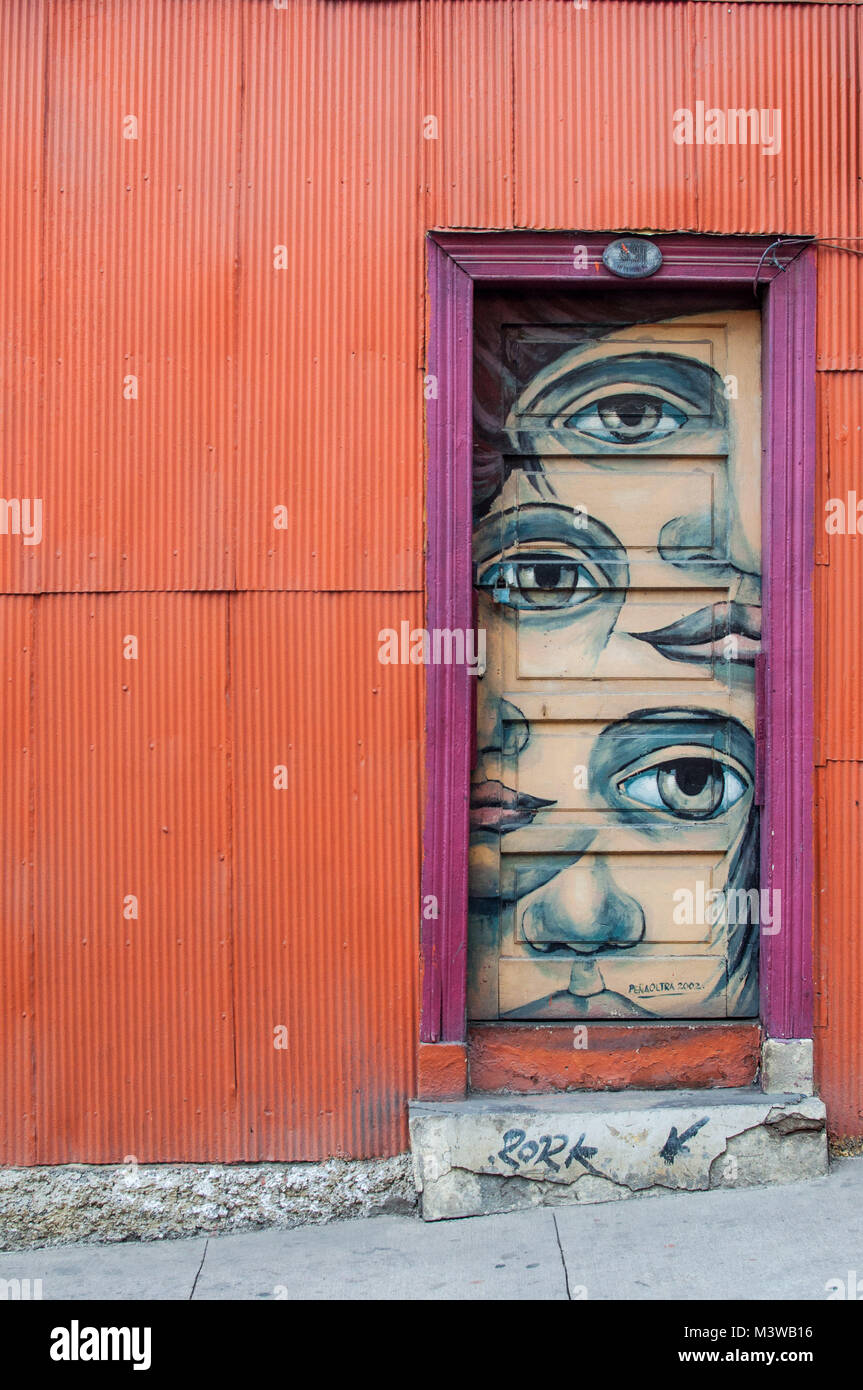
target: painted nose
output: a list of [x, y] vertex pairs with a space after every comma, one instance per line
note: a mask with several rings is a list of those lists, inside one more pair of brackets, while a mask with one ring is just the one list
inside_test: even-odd
[[758, 564], [757, 557], [753, 558], [745, 541], [736, 535], [734, 526], [730, 526], [729, 549], [725, 562], [720, 564], [713, 532], [713, 519], [710, 510], [696, 510], [671, 520], [662, 526], [658, 540], [658, 550], [661, 557], [668, 564], [691, 573], [705, 572], [715, 576], [723, 571], [738, 575], [738, 587], [730, 596], [742, 604], [759, 606], [761, 602], [761, 581], [759, 573], [751, 567]]
[[663, 525], [659, 533], [658, 548], [662, 559], [678, 568], [687, 568], [700, 559], [713, 559], [713, 519], [708, 509], [701, 509], [673, 519]]
[[496, 755], [512, 758], [522, 751], [530, 739], [529, 726], [520, 710], [507, 700], [481, 689], [478, 695], [477, 726], [478, 754], [483, 755]]
[[605, 860], [598, 858], [587, 864], [582, 862], [562, 871], [526, 898], [520, 912], [519, 923], [523, 938], [539, 950], [567, 949], [585, 954], [630, 947], [642, 938], [645, 926], [644, 912], [640, 904], [616, 886]]

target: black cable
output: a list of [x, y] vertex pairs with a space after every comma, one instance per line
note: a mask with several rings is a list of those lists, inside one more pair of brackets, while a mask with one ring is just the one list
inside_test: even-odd
[[[773, 251], [773, 263], [780, 274], [795, 262], [808, 246], [814, 245], [845, 252], [857, 256], [863, 256], [863, 250], [813, 236], [803, 237], [790, 237], [780, 236], [766, 247], [759, 261], [753, 282], [753, 294], [757, 296], [758, 279], [766, 257]], [[776, 249], [782, 246], [796, 244], [802, 243], [799, 251], [789, 260], [781, 265], [776, 258]], [[845, 241], [863, 241], [863, 237], [846, 237]]]
[[[790, 265], [802, 254], [806, 247], [815, 243], [815, 238], [809, 237], [779, 237], [769, 244], [762, 254], [757, 267], [753, 281], [753, 295], [757, 297], [759, 276], [766, 257], [772, 251], [774, 252], [773, 261], [780, 273]], [[783, 245], [794, 244], [804, 242], [795, 256], [783, 266], [779, 265], [775, 255], [775, 249]]]

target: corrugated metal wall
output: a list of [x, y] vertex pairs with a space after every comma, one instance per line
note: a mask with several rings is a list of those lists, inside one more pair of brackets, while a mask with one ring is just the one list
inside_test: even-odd
[[[4, 496], [44, 499], [43, 543], [0, 535], [5, 764], [0, 807], [6, 850], [1, 937], [0, 1162], [301, 1158], [395, 1152], [406, 1146], [405, 1105], [414, 1079], [423, 668], [379, 666], [377, 630], [422, 615], [424, 233], [430, 226], [636, 228], [863, 236], [859, 67], [863, 11], [858, 4], [639, 3], [556, 0], [289, 0], [23, 0], [0, 7], [2, 120]], [[834, 1133], [863, 1134], [863, 953], [860, 948], [863, 541], [818, 533], [818, 1069]], [[860, 259], [827, 248], [819, 253], [820, 501], [856, 489], [861, 457], [863, 354]], [[670, 113], [701, 99], [718, 106], [782, 107], [783, 154], [673, 144]]]

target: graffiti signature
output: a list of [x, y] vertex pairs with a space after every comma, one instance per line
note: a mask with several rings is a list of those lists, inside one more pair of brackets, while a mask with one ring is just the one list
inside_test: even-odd
[[[597, 1148], [585, 1144], [585, 1132], [573, 1144], [567, 1134], [541, 1135], [537, 1138], [528, 1138], [525, 1130], [513, 1128], [504, 1132], [502, 1147], [497, 1153], [488, 1155], [488, 1163], [494, 1167], [499, 1160], [514, 1172], [531, 1165], [543, 1165], [547, 1171], [559, 1172], [577, 1162], [586, 1171], [597, 1177], [606, 1176], [590, 1162], [597, 1154]], [[676, 1126], [672, 1127], [659, 1155], [668, 1166], [673, 1165], [676, 1156], [690, 1154], [687, 1144], [709, 1120], [705, 1116], [679, 1134]]]
[[598, 1176], [602, 1176], [589, 1161], [597, 1154], [597, 1149], [584, 1144], [585, 1134], [581, 1134], [578, 1140], [571, 1146], [565, 1160], [557, 1161], [571, 1143], [569, 1135], [540, 1135], [538, 1139], [528, 1139], [525, 1130], [513, 1128], [504, 1133], [502, 1147], [496, 1155], [489, 1155], [489, 1163], [494, 1164], [497, 1158], [514, 1170], [533, 1163], [545, 1165], [547, 1169], [557, 1172], [563, 1167], [568, 1168], [574, 1162], [580, 1163], [586, 1170]]

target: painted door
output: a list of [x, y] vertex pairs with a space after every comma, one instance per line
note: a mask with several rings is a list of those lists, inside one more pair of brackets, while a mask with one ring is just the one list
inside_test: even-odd
[[476, 364], [474, 568], [478, 621], [486, 634], [486, 669], [477, 682], [476, 756], [471, 791], [469, 950], [469, 1016], [474, 1019], [714, 1018], [758, 1015], [758, 929], [778, 930], [759, 894], [755, 679], [760, 635], [760, 324], [758, 310], [739, 309], [636, 323], [504, 323], [484, 339]]

